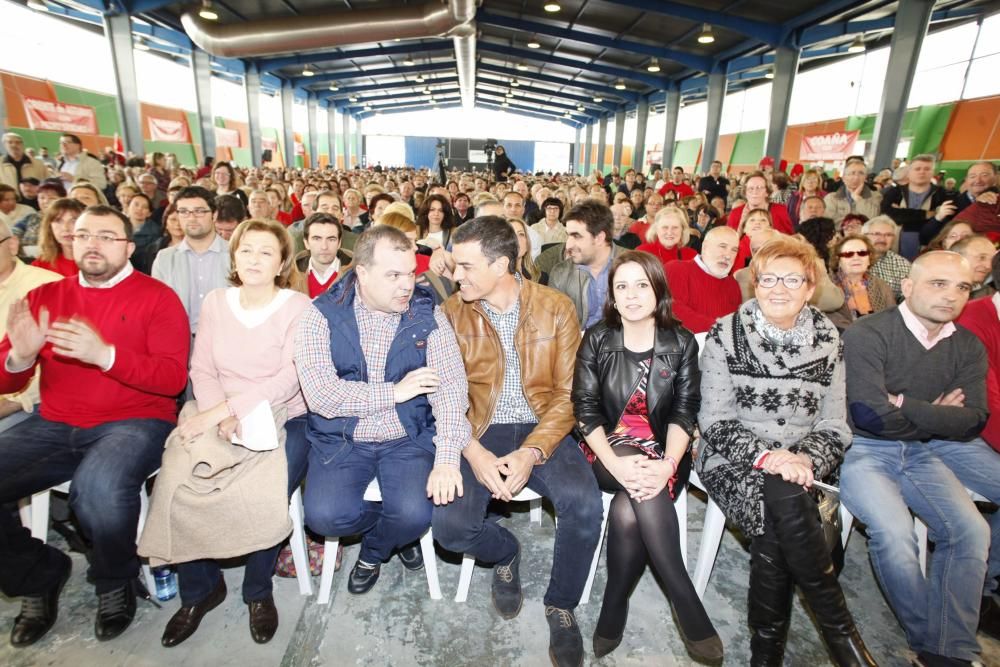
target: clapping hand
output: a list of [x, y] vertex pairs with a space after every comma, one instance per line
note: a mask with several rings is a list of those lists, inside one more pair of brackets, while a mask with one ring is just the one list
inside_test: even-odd
[[110, 363], [112, 347], [105, 342], [97, 331], [82, 320], [77, 318], [72, 318], [68, 321], [58, 321], [52, 324], [44, 340], [52, 344], [53, 352], [62, 356], [74, 359], [102, 368], [106, 367]]
[[45, 344], [49, 326], [49, 314], [47, 308], [43, 307], [39, 309], [39, 318], [37, 322], [32, 314], [27, 299], [20, 299], [10, 306], [7, 319], [7, 331], [11, 346], [12, 363], [16, 366], [21, 366], [34, 360]]

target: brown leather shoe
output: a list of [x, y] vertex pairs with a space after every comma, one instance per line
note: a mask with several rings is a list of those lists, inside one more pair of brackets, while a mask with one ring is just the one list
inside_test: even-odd
[[269, 642], [273, 637], [278, 627], [278, 614], [272, 596], [261, 600], [253, 600], [248, 603], [249, 613], [249, 623], [251, 635], [254, 641], [261, 644]]
[[171, 647], [178, 645], [192, 635], [198, 628], [203, 617], [210, 611], [218, 606], [225, 600], [227, 592], [224, 578], [220, 577], [218, 584], [209, 596], [196, 605], [190, 606], [183, 606], [170, 618], [161, 638], [162, 646]]

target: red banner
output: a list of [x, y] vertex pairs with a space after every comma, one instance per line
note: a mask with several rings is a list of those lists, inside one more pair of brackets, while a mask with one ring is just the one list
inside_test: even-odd
[[278, 143], [276, 139], [266, 138], [262, 138], [261, 142], [263, 150], [270, 150], [276, 154], [278, 150]]
[[191, 141], [186, 122], [182, 121], [149, 117], [147, 118], [150, 137], [152, 141], [157, 141], [181, 143], [191, 143]]
[[806, 161], [842, 161], [852, 154], [860, 132], [857, 130], [820, 135], [804, 135], [801, 140], [800, 151], [800, 159]]
[[240, 148], [240, 134], [238, 130], [215, 126], [215, 133], [216, 145], [219, 147]]
[[68, 104], [24, 96], [23, 103], [30, 128], [36, 130], [45, 130], [78, 134], [97, 134], [98, 130], [95, 111], [92, 107], [79, 105]]
[[305, 148], [304, 144], [298, 141], [294, 142], [295, 155], [300, 156], [305, 156]]

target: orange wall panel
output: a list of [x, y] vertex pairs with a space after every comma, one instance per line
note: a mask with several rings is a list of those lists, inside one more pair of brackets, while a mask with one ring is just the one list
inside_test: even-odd
[[1000, 158], [1000, 96], [958, 102], [955, 106], [950, 119], [949, 125], [941, 144], [941, 152], [944, 159], [951, 161], [966, 160], [995, 159]]

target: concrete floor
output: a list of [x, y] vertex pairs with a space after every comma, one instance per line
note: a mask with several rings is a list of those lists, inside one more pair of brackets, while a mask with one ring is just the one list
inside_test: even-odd
[[[74, 572], [62, 597], [59, 621], [49, 635], [32, 648], [15, 650], [2, 640], [0, 664], [12, 667], [40, 665], [95, 667], [162, 665], [255, 667], [274, 664], [292, 667], [311, 665], [483, 665], [540, 667], [548, 664], [548, 634], [541, 601], [548, 580], [554, 528], [550, 514], [545, 516], [541, 526], [529, 522], [525, 504], [504, 521], [523, 542], [521, 571], [526, 604], [515, 620], [503, 621], [490, 603], [490, 570], [477, 568], [467, 604], [453, 603], [459, 570], [458, 560], [439, 552], [439, 569], [444, 600], [430, 601], [423, 572], [406, 572], [397, 559], [384, 566], [380, 581], [368, 595], [353, 596], [346, 592], [346, 573], [357, 557], [357, 545], [346, 547], [343, 570], [337, 575], [332, 603], [323, 607], [299, 595], [295, 580], [275, 579], [275, 596], [282, 622], [274, 641], [261, 647], [249, 638], [246, 608], [239, 595], [242, 570], [234, 567], [225, 571], [230, 593], [226, 604], [207, 615], [196, 635], [174, 649], [162, 649], [159, 639], [167, 620], [180, 604], [176, 598], [158, 609], [141, 600], [136, 620], [126, 633], [112, 642], [98, 643], [93, 636], [94, 596], [84, 579], [85, 559], [74, 553]], [[622, 646], [601, 662], [592, 657], [591, 642], [605, 581], [603, 558], [590, 603], [579, 606], [577, 617], [583, 633], [588, 665], [694, 665], [685, 652], [661, 589], [648, 570], [633, 594], [630, 619]], [[862, 634], [881, 666], [907, 666], [907, 651], [902, 633], [873, 579], [863, 539], [855, 535], [849, 544], [842, 584]], [[727, 532], [704, 600], [726, 647], [725, 665], [746, 665], [749, 660], [749, 640], [745, 621], [748, 556], [733, 533]], [[817, 666], [830, 664], [813, 623], [797, 600], [785, 665]], [[689, 553], [694, 557], [700, 539], [704, 502], [692, 495], [689, 505]], [[1000, 665], [1000, 643], [980, 636], [984, 665]], [[0, 626], [5, 634], [20, 606], [0, 597]]]

